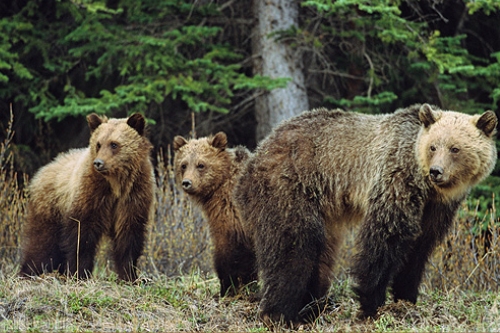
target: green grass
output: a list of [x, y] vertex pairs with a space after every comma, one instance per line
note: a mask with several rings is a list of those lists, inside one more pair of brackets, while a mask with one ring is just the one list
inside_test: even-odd
[[[232, 298], [217, 298], [218, 282], [215, 278], [204, 279], [196, 272], [187, 276], [177, 277], [157, 276], [138, 285], [118, 283], [113, 279], [96, 277], [86, 281], [77, 281], [54, 276], [26, 280], [12, 276], [0, 280], [0, 331], [30, 331], [35, 332], [48, 331], [71, 332], [98, 331], [203, 331], [210, 332], [225, 331], [264, 332], [270, 330], [257, 319], [258, 303], [250, 301], [248, 297]], [[343, 287], [330, 289], [330, 294], [337, 304], [334, 310], [326, 312], [313, 324], [303, 326], [299, 329], [310, 331], [440, 332], [453, 331], [473, 331], [490, 332], [500, 330], [500, 316], [498, 312], [500, 297], [497, 292], [483, 292], [457, 291], [449, 292], [433, 290], [429, 293], [424, 290], [416, 305], [403, 302], [395, 303], [389, 301], [382, 307], [376, 320], [357, 320], [357, 305], [346, 282]]]
[[[217, 332], [221, 331], [264, 332], [271, 330], [258, 320], [258, 302], [252, 301], [251, 293], [233, 298], [218, 298], [219, 284], [212, 267], [211, 245], [206, 224], [198, 210], [194, 209], [188, 199], [174, 187], [170, 154], [158, 156], [156, 205], [154, 222], [150, 227], [145, 252], [139, 261], [140, 283], [128, 284], [118, 280], [106, 255], [106, 241], [101, 245], [93, 278], [84, 282], [53, 274], [31, 279], [20, 279], [16, 275], [19, 269], [20, 236], [26, 213], [25, 209], [27, 194], [18, 183], [27, 183], [27, 178], [15, 174], [12, 167], [12, 158], [8, 148], [11, 134], [7, 133], [6, 139], [0, 147], [0, 331], [38, 332], [55, 331], [61, 332], [174, 331], [194, 331]], [[335, 301], [335, 306], [327, 310], [313, 323], [297, 328], [306, 331], [441, 332], [500, 331], [500, 254], [500, 222], [495, 209], [484, 208], [471, 199], [463, 205], [459, 212], [457, 222], [444, 243], [437, 247], [428, 265], [421, 288], [421, 295], [416, 305], [403, 302], [395, 303], [389, 300], [380, 310], [377, 320], [361, 320], [357, 318], [359, 306], [350, 287], [349, 264], [356, 249], [355, 237], [351, 234], [346, 240], [335, 268], [335, 276], [329, 294]], [[475, 228], [479, 219], [482, 232]]]

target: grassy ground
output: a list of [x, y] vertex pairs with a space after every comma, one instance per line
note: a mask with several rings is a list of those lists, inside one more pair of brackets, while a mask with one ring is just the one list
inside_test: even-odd
[[[161, 331], [221, 331], [258, 332], [272, 330], [257, 320], [258, 303], [250, 301], [248, 297], [234, 298], [219, 298], [215, 296], [218, 290], [218, 279], [202, 277], [197, 271], [192, 274], [169, 278], [164, 275], [153, 276], [136, 285], [120, 283], [104, 274], [87, 281], [66, 280], [59, 277], [49, 276], [32, 280], [21, 280], [12, 276], [2, 276], [0, 280], [0, 331], [58, 331], [62, 332], [101, 331], [131, 331], [138, 332]], [[378, 319], [362, 321], [356, 319], [358, 305], [354, 300], [347, 280], [336, 281], [330, 292], [336, 303], [335, 308], [326, 311], [315, 323], [297, 328], [306, 331], [367, 331], [388, 332], [393, 331], [430, 332], [457, 331], [466, 332], [476, 331], [487, 332], [500, 331], [500, 316], [498, 312], [500, 297], [495, 291], [479, 293], [456, 289], [452, 291], [428, 289], [425, 285], [417, 305], [389, 302], [380, 310]]]
[[[155, 221], [150, 227], [146, 249], [140, 261], [141, 283], [129, 284], [117, 281], [106, 255], [106, 242], [101, 248], [93, 278], [86, 281], [78, 281], [55, 275], [51, 275], [30, 279], [21, 279], [16, 276], [19, 266], [21, 231], [26, 212], [25, 207], [27, 194], [19, 184], [28, 182], [26, 177], [14, 174], [8, 140], [14, 134], [8, 131], [5, 142], [0, 143], [0, 331], [58, 331], [63, 332], [104, 331], [234, 331], [257, 332], [272, 330], [274, 327], [266, 327], [257, 319], [258, 306], [251, 294], [233, 298], [218, 298], [219, 285], [212, 268], [211, 247], [206, 224], [198, 211], [192, 207], [188, 199], [177, 191], [173, 183], [171, 156], [167, 153], [158, 155], [156, 206]], [[330, 293], [336, 304], [325, 311], [314, 323], [296, 328], [305, 331], [426, 331], [480, 332], [500, 331], [500, 254], [500, 221], [494, 208], [479, 211], [480, 204], [469, 199], [460, 210], [456, 224], [444, 243], [436, 249], [428, 265], [417, 305], [387, 302], [380, 310], [377, 320], [357, 320], [358, 305], [350, 288], [349, 261], [356, 248], [355, 236], [348, 237], [338, 262]], [[476, 229], [478, 225], [483, 226], [482, 232]]]

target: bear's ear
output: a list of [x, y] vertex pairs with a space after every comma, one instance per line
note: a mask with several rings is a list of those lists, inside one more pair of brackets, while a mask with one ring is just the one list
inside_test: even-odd
[[92, 133], [93, 133], [96, 128], [101, 124], [105, 121], [104, 120], [94, 113], [87, 115], [87, 119], [91, 134]]
[[144, 134], [145, 125], [145, 121], [144, 117], [140, 114], [136, 113], [132, 115], [127, 119], [127, 124], [138, 132], [139, 135], [143, 136]]
[[487, 137], [491, 137], [492, 135], [496, 133], [496, 129], [498, 121], [497, 117], [493, 111], [486, 111], [478, 120], [476, 124], [476, 127], [484, 132]]
[[235, 157], [235, 162], [240, 163], [245, 161], [248, 160], [251, 154], [250, 151], [246, 148], [242, 146], [238, 146], [234, 149]]
[[426, 128], [435, 123], [437, 120], [434, 112], [429, 104], [425, 103], [420, 107], [419, 114], [419, 118]]
[[209, 139], [209, 142], [212, 146], [221, 150], [223, 150], [226, 148], [227, 144], [227, 137], [225, 133], [221, 131], [221, 132], [216, 133], [210, 141]]
[[187, 144], [187, 140], [183, 137], [178, 135], [174, 137], [173, 144], [174, 151], [178, 151], [180, 148], [186, 144]]

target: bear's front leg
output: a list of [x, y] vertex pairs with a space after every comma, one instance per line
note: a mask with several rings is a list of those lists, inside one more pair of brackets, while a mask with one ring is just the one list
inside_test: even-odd
[[65, 222], [61, 236], [61, 248], [65, 256], [66, 263], [61, 268], [61, 273], [65, 272], [72, 276], [76, 274], [76, 278], [83, 279], [90, 277], [94, 267], [94, 261], [98, 244], [103, 234], [102, 226], [93, 223], [95, 219], [91, 216], [86, 215], [80, 218], [68, 218]]
[[117, 222], [116, 230], [112, 236], [113, 244], [112, 251], [112, 255], [115, 265], [115, 269], [120, 279], [127, 281], [134, 281], [138, 279], [137, 270], [137, 262], [144, 249], [146, 234], [146, 228], [147, 218], [141, 218], [141, 213], [136, 216], [131, 216], [121, 222]]
[[28, 218], [25, 233], [26, 238], [24, 242], [21, 266], [19, 276], [28, 276], [39, 275], [45, 272], [50, 272], [54, 270], [61, 270], [64, 259], [64, 255], [60, 248], [60, 236], [61, 230], [58, 222], [53, 216], [44, 218], [33, 213]]
[[420, 231], [420, 225], [419, 221], [404, 215], [400, 209], [377, 209], [376, 204], [367, 216], [360, 232], [361, 251], [357, 254], [353, 272], [357, 284], [354, 289], [358, 296], [363, 317], [375, 317], [379, 307], [385, 303], [387, 287], [392, 278], [402, 267]]
[[233, 296], [237, 294], [243, 286], [257, 280], [255, 256], [254, 252], [248, 247], [241, 243], [241, 236], [234, 233], [228, 233], [220, 237], [217, 235], [213, 236], [215, 241], [214, 258], [214, 266], [220, 281], [220, 297]]
[[435, 240], [430, 239], [427, 237], [419, 237], [415, 243], [415, 247], [409, 255], [407, 261], [394, 278], [392, 286], [392, 290], [394, 301], [402, 300], [406, 300], [413, 303], [416, 303], [418, 294], [418, 290], [427, 260], [435, 244]]
[[233, 268], [233, 272], [232, 274], [237, 276], [240, 280], [242, 287], [258, 280], [255, 253], [252, 247], [244, 243], [239, 243], [234, 246], [233, 261], [234, 263]]
[[229, 296], [233, 296], [237, 294], [240, 287], [240, 282], [239, 277], [235, 274], [234, 269], [234, 265], [238, 263], [233, 260], [231, 250], [233, 249], [227, 248], [228, 249], [215, 248], [214, 255], [214, 266], [220, 282], [220, 297]]
[[443, 240], [452, 224], [456, 211], [460, 205], [460, 201], [454, 202], [449, 202], [445, 205], [436, 201], [427, 204], [424, 210], [424, 215], [422, 221], [422, 234], [415, 242], [415, 247], [411, 250], [403, 267], [394, 278], [392, 289], [393, 296], [395, 301], [402, 300], [406, 300], [416, 304], [418, 293], [418, 289], [429, 257], [437, 244]]
[[240, 282], [238, 276], [234, 274], [231, 270], [231, 261], [225, 258], [223, 254], [218, 253], [215, 250], [214, 257], [214, 265], [220, 284], [220, 297], [229, 296], [233, 296], [237, 294], [240, 287]]

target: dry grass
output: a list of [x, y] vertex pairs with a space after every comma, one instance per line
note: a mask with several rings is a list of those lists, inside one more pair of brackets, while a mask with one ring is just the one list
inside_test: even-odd
[[[140, 259], [141, 283], [132, 285], [117, 281], [103, 250], [99, 255], [94, 277], [87, 281], [78, 281], [54, 275], [25, 280], [15, 277], [19, 266], [20, 229], [24, 221], [26, 194], [18, 184], [18, 177], [13, 171], [9, 145], [13, 133], [8, 132], [0, 150], [0, 331], [54, 331], [69, 332], [92, 331], [238, 331], [257, 332], [270, 330], [257, 319], [258, 303], [250, 302], [251, 297], [217, 298], [219, 285], [212, 268], [211, 248], [207, 227], [200, 214], [183, 194], [175, 189], [173, 179], [171, 157], [167, 152], [165, 161], [161, 153], [158, 157], [156, 207], [155, 221], [150, 229], [148, 242], [144, 256]], [[350, 289], [349, 264], [350, 257], [356, 247], [354, 236], [349, 237], [336, 267], [336, 279], [332, 285], [329, 295], [335, 300], [336, 306], [327, 310], [315, 323], [297, 328], [306, 331], [484, 331], [500, 331], [499, 297], [500, 259], [499, 252], [500, 221], [494, 209], [478, 214], [475, 204], [465, 203], [459, 213], [458, 221], [446, 241], [436, 249], [428, 266], [417, 305], [388, 302], [380, 311], [377, 320], [358, 321], [356, 317], [358, 306]], [[478, 222], [489, 226], [482, 234], [475, 236], [471, 231]], [[486, 216], [481, 222], [478, 216]]]
[[[470, 202], [465, 202], [459, 212], [458, 221], [448, 236], [445, 242], [434, 251], [431, 262], [427, 267], [425, 284], [430, 288], [449, 291], [460, 290], [489, 291], [496, 292], [500, 291], [500, 220], [494, 208], [485, 214], [486, 217], [478, 221], [478, 211], [470, 208]], [[478, 223], [485, 225], [486, 229], [478, 234], [472, 231]]]
[[[30, 280], [22, 280], [12, 276], [2, 276], [0, 283], [0, 331], [52, 331], [69, 332], [92, 331], [163, 331], [221, 331], [258, 332], [271, 330], [257, 320], [258, 304], [250, 302], [247, 298], [217, 298], [218, 279], [204, 279], [196, 271], [191, 274], [175, 277], [158, 276], [139, 285], [131, 285], [118, 282], [99, 272], [92, 280], [78, 281], [52, 276]], [[356, 318], [357, 305], [348, 287], [349, 281], [345, 280], [332, 288], [331, 293], [336, 300], [336, 307], [326, 312], [315, 323], [297, 328], [306, 331], [376, 331], [380, 332], [401, 331], [441, 332], [446, 331], [461, 332], [476, 331], [487, 332], [500, 330], [500, 318], [498, 311], [500, 295], [489, 292], [477, 293], [462, 291], [447, 292], [443, 291], [424, 292], [417, 305], [390, 302], [382, 308], [378, 319], [361, 321]]]
[[15, 262], [18, 257], [19, 240], [20, 230], [25, 214], [25, 194], [18, 184], [18, 175], [14, 172], [13, 163], [13, 158], [9, 146], [14, 134], [12, 130], [13, 114], [11, 109], [10, 119], [4, 141], [0, 143], [0, 237], [0, 257], [2, 262], [2, 266], [7, 262]]

